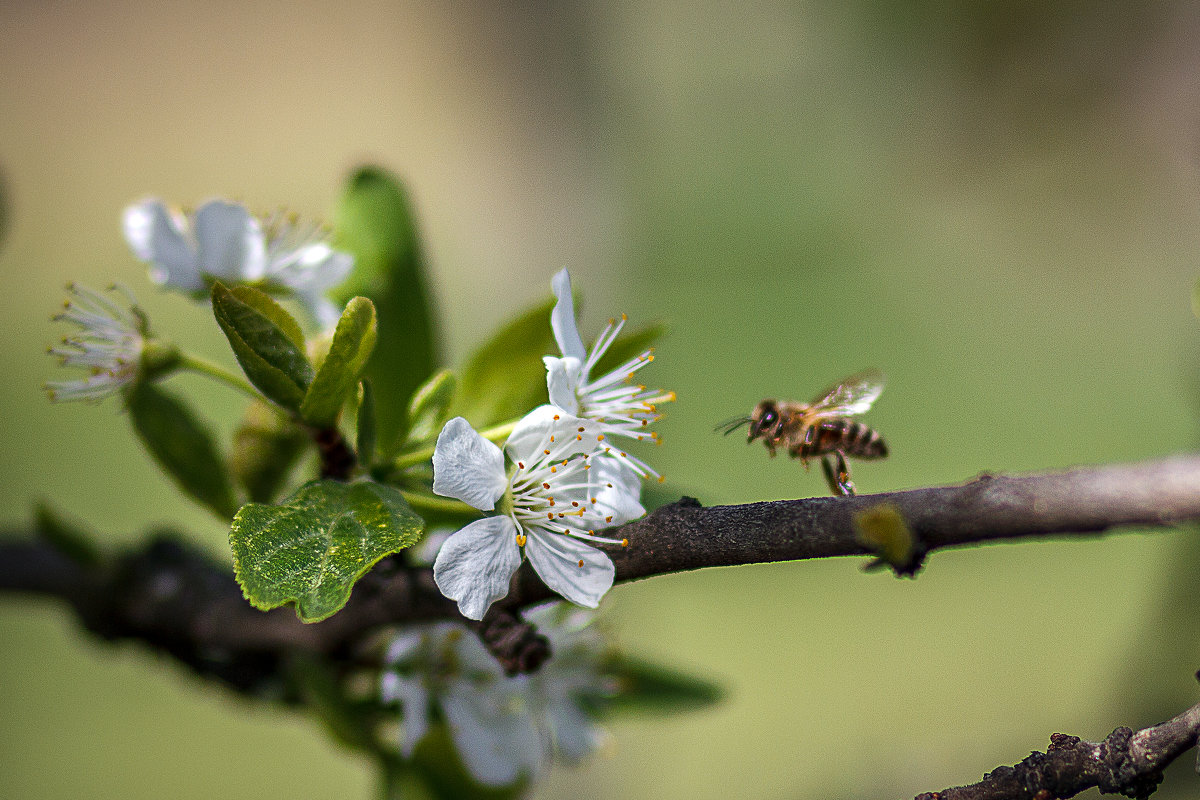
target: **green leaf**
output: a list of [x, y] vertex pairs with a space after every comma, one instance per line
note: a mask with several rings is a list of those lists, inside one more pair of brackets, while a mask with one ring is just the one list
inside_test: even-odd
[[660, 323], [656, 323], [627, 334], [623, 334], [612, 344], [590, 372], [592, 378], [605, 375], [651, 347], [666, 331], [666, 327]]
[[263, 401], [256, 401], [248, 407], [235, 434], [231, 466], [234, 475], [245, 489], [251, 502], [270, 502], [277, 498], [295, 465], [313, 441], [304, 430], [273, 406]]
[[96, 534], [62, 515], [45, 502], [39, 502], [34, 508], [34, 529], [40, 537], [76, 563], [85, 566], [93, 566], [100, 563], [102, 559], [101, 553], [95, 544]]
[[701, 709], [713, 705], [722, 698], [722, 690], [718, 686], [706, 680], [645, 660], [623, 655], [611, 669], [618, 682], [618, 693], [597, 707], [597, 712], [604, 714], [627, 711], [666, 713]]
[[449, 370], [441, 370], [433, 375], [415, 392], [410, 400], [408, 411], [410, 426], [408, 438], [412, 441], [419, 441], [430, 438], [440, 430], [442, 424], [447, 418], [448, 410], [456, 392], [457, 382], [455, 374]]
[[240, 287], [230, 290], [218, 282], [213, 287], [211, 296], [214, 315], [230, 343], [236, 357], [250, 381], [266, 396], [283, 407], [293, 410], [298, 408], [313, 377], [313, 369], [304, 352], [304, 341], [298, 323], [280, 306], [266, 294], [250, 287]]
[[377, 329], [375, 309], [370, 300], [363, 297], [355, 297], [347, 305], [338, 323], [329, 349], [309, 387], [300, 406], [300, 413], [304, 420], [317, 427], [330, 427], [336, 422], [344, 402], [354, 388], [376, 343]]
[[533, 408], [547, 402], [546, 371], [542, 356], [558, 352], [549, 320], [554, 303], [552, 299], [531, 309], [495, 332], [489, 340], [473, 354], [461, 372], [458, 394], [450, 409], [450, 416], [461, 415], [479, 429], [523, 415]]
[[382, 558], [414, 543], [420, 538], [423, 523], [396, 489], [369, 481], [346, 484], [330, 480], [308, 482], [281, 505], [247, 504], [235, 516], [230, 536], [236, 576], [248, 601], [263, 611], [294, 601], [298, 617], [305, 622], [316, 622], [337, 612], [347, 601], [354, 583]]
[[369, 467], [375, 463], [376, 429], [376, 415], [374, 394], [369, 381], [364, 380], [360, 384], [359, 401], [356, 419], [356, 451], [359, 463], [363, 464]]
[[174, 479], [183, 491], [225, 518], [232, 516], [237, 507], [228, 469], [208, 430], [183, 401], [150, 383], [139, 382], [126, 393], [126, 406], [135, 431], [162, 468]]
[[335, 214], [335, 246], [354, 255], [355, 267], [350, 279], [340, 289], [340, 300], [357, 294], [373, 300], [378, 314], [378, 345], [367, 364], [365, 375], [370, 379], [379, 400], [377, 425], [380, 442], [395, 442], [405, 425], [405, 400], [437, 366], [439, 349], [433, 325], [433, 315], [425, 288], [424, 265], [416, 227], [407, 194], [399, 181], [382, 169], [366, 166], [352, 175]]

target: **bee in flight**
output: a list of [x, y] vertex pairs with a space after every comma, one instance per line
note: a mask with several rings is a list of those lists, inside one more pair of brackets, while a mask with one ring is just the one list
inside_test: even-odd
[[773, 458], [778, 446], [783, 446], [791, 457], [800, 459], [807, 469], [809, 458], [821, 457], [824, 473], [834, 495], [854, 495], [855, 487], [851, 480], [847, 457], [866, 459], [885, 458], [888, 454], [887, 446], [879, 434], [866, 425], [849, 418], [866, 413], [884, 388], [884, 376], [878, 370], [867, 370], [848, 377], [820, 394], [808, 404], [766, 399], [757, 404], [750, 416], [734, 418], [716, 428], [727, 435], [745, 424], [749, 425], [748, 443], [761, 438]]

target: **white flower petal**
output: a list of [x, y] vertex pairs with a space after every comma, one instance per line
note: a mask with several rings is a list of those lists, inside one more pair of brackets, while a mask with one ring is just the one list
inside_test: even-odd
[[480, 620], [491, 604], [508, 593], [511, 576], [520, 565], [521, 557], [520, 550], [516, 543], [517, 528], [509, 517], [493, 516], [472, 522], [447, 539], [439, 552], [434, 565], [434, 580], [444, 596], [457, 601], [460, 612], [469, 619]]
[[[589, 421], [574, 416], [554, 405], [547, 404], [535, 408], [519, 421], [506, 441], [505, 448], [512, 460], [518, 462], [531, 462], [539, 459], [554, 437], [556, 457], [561, 458], [579, 453], [590, 453], [597, 448], [595, 425]], [[585, 428], [581, 435], [579, 427]]]
[[254, 281], [262, 278], [265, 271], [265, 243], [260, 225], [242, 205], [214, 199], [196, 211], [194, 223], [199, 269], [205, 275], [230, 281]]
[[547, 704], [545, 711], [552, 729], [555, 745], [558, 752], [569, 761], [577, 761], [598, 748], [605, 738], [603, 731], [595, 725], [570, 695], [558, 698], [552, 698]]
[[525, 551], [536, 572], [547, 586], [565, 598], [579, 605], [595, 608], [613, 583], [615, 571], [611, 559], [603, 552], [579, 539], [569, 535], [551, 533], [542, 529], [529, 530]]
[[467, 770], [477, 782], [491, 786], [503, 786], [511, 784], [523, 776], [535, 774], [540, 764], [540, 749], [532, 717], [518, 696], [505, 686], [511, 681], [504, 681], [486, 687], [457, 682], [440, 701], [453, 739]]
[[637, 474], [623, 461], [615, 457], [601, 455], [593, 459], [589, 476], [593, 486], [594, 507], [606, 520], [606, 526], [616, 526], [640, 518], [646, 513], [640, 501], [641, 482]]
[[171, 213], [160, 200], [150, 199], [126, 208], [123, 213], [122, 222], [126, 240], [134, 254], [141, 260], [150, 264], [150, 278], [156, 283], [189, 292], [202, 291], [205, 287], [201, 277], [194, 245], [186, 238], [184, 221]]
[[[385, 704], [399, 703], [402, 711], [401, 751], [405, 757], [410, 757], [417, 743], [423, 738], [429, 727], [429, 692], [419, 677], [400, 675], [395, 672], [385, 672], [381, 678], [380, 699]], [[422, 635], [416, 634], [418, 642]]]
[[564, 268], [552, 278], [552, 286], [557, 302], [551, 314], [551, 324], [555, 339], [563, 355], [576, 358], [582, 363], [586, 359], [587, 353], [576, 324], [573, 299], [568, 271]]
[[579, 415], [579, 406], [577, 392], [582, 376], [582, 361], [571, 356], [560, 358], [545, 355], [543, 361], [547, 369], [548, 396], [551, 404], [573, 415]]
[[460, 500], [480, 510], [489, 511], [494, 509], [495, 503], [508, 488], [508, 480], [504, 467], [504, 455], [498, 446], [483, 437], [462, 417], [456, 417], [447, 422], [437, 440], [432, 460], [434, 472], [433, 490], [435, 494]]

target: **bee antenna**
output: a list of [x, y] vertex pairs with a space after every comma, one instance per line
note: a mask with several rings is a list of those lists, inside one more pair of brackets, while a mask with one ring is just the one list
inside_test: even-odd
[[751, 422], [751, 417], [741, 416], [743, 417], [737, 417], [724, 421], [714, 428], [714, 432], [721, 432], [725, 435], [728, 435], [742, 426]]

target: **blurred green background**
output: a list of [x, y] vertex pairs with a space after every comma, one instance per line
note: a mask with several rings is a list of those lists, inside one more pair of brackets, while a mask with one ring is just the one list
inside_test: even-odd
[[[227, 553], [225, 526], [179, 496], [142, 454], [116, 404], [51, 407], [38, 387], [55, 372], [43, 348], [63, 333], [49, 323], [67, 281], [126, 283], [140, 295], [158, 331], [232, 364], [206, 309], [153, 292], [119, 233], [121, 207], [148, 194], [193, 205], [214, 194], [324, 217], [352, 167], [375, 162], [404, 175], [415, 198], [449, 353], [456, 361], [496, 323], [548, 295], [551, 273], [566, 265], [584, 296], [584, 337], [615, 312], [672, 326], [646, 379], [678, 392], [653, 459], [673, 485], [711, 505], [823, 493], [822, 477], [711, 430], [765, 396], [802, 398], [867, 365], [887, 371], [889, 387], [867, 419], [888, 438], [893, 458], [855, 469], [861, 492], [962, 481], [981, 471], [1022, 471], [1147, 458], [1196, 448], [1200, 407], [1200, 327], [1188, 307], [1200, 249], [1200, 7], [1192, 3], [990, 2], [706, 3], [327, 3], [193, 5], [10, 1], [0, 4], [0, 182], [5, 192], [0, 277], [4, 281], [1, 523], [22, 525], [34, 500], [48, 497], [119, 544], [157, 522], [184, 525], [213, 553]], [[716, 710], [672, 718], [627, 719], [614, 725], [615, 748], [577, 769], [557, 768], [536, 797], [779, 798], [900, 797], [968, 781], [1044, 746], [1053, 730], [1099, 738], [1118, 724], [1151, 725], [1196, 701], [1200, 650], [1200, 538], [1194, 529], [1071, 543], [1024, 544], [936, 554], [915, 582], [860, 572], [857, 560], [713, 570], [618, 587], [606, 602], [610, 622], [627, 648], [722, 682], [729, 696]], [[370, 797], [374, 776], [304, 719], [235, 698], [136, 648], [87, 639], [57, 606], [0, 597], [0, 796], [15, 798]], [[240, 398], [189, 378], [211, 418], [233, 420]], [[1196, 797], [1197, 777], [1180, 762], [1161, 797]]]

